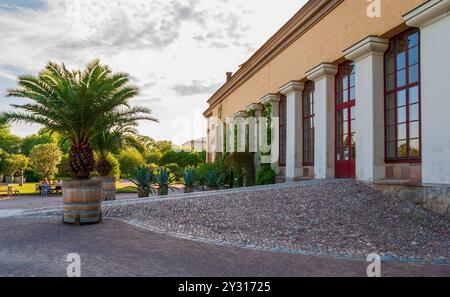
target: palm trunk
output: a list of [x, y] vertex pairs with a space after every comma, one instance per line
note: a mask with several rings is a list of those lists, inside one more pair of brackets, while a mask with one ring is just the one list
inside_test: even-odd
[[92, 150], [89, 145], [85, 144], [80, 144], [78, 145], [72, 145], [69, 152], [70, 163], [69, 164], [70, 171], [72, 172], [74, 178], [79, 179], [89, 179], [90, 173], [94, 170], [95, 164], [94, 155]]

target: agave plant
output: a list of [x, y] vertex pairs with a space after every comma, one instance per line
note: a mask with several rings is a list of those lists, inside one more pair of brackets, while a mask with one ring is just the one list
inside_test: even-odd
[[218, 190], [223, 184], [223, 175], [217, 170], [211, 170], [207, 172], [205, 176], [205, 185], [207, 186], [208, 190]]
[[136, 188], [138, 191], [139, 198], [147, 197], [151, 194], [153, 194], [153, 191], [152, 186], [155, 178], [153, 173], [148, 167], [144, 166], [140, 166], [140, 167], [135, 168], [132, 174], [132, 179], [131, 181], [135, 184]]
[[83, 71], [69, 71], [64, 64], [58, 65], [49, 61], [45, 67], [37, 76], [31, 75], [19, 75], [18, 88], [8, 90], [8, 96], [32, 99], [32, 102], [23, 104], [12, 104], [12, 107], [20, 110], [1, 113], [7, 122], [13, 122], [34, 123], [42, 125], [50, 131], [58, 133], [70, 142], [69, 160], [69, 167], [74, 177], [78, 179], [87, 179], [95, 166], [94, 156], [91, 144], [94, 138], [103, 131], [108, 131], [116, 127], [120, 127], [141, 120], [155, 120], [151, 115], [151, 109], [144, 107], [130, 107], [129, 100], [139, 94], [139, 88], [129, 84], [129, 75], [125, 73], [113, 73], [109, 67], [101, 64], [99, 60], [94, 60], [86, 66]]
[[175, 189], [171, 186], [173, 185], [175, 180], [173, 176], [170, 171], [166, 168], [164, 167], [160, 167], [155, 177], [156, 184], [157, 184], [159, 188], [158, 191], [160, 196], [164, 196], [168, 195], [168, 192], [170, 188], [172, 190]]
[[193, 192], [197, 183], [197, 176], [196, 169], [192, 167], [187, 167], [183, 172], [183, 184], [185, 187], [185, 193], [189, 193]]

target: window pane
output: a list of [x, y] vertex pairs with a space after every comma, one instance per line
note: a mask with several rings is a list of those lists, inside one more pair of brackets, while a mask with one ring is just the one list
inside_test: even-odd
[[346, 108], [342, 110], [343, 114], [343, 119], [344, 121], [348, 121], [349, 117], [348, 116], [348, 109]]
[[408, 61], [409, 65], [411, 65], [418, 64], [419, 60], [418, 62], [419, 57], [418, 52], [418, 47], [414, 47], [409, 49], [408, 57], [409, 57]]
[[343, 121], [343, 115], [341, 110], [338, 110], [336, 115], [337, 119], [337, 121], [338, 123]]
[[343, 102], [348, 102], [348, 90], [344, 90], [343, 93]]
[[402, 90], [397, 92], [397, 107], [401, 107], [406, 105], [406, 90]]
[[394, 93], [390, 93], [389, 95], [388, 93], [387, 100], [387, 109], [393, 109], [395, 106], [395, 95]]
[[354, 73], [350, 75], [350, 87], [354, 87], [355, 85], [355, 75]]
[[414, 86], [409, 89], [409, 102], [410, 104], [417, 103], [419, 100], [419, 88], [418, 86]]
[[409, 70], [409, 83], [414, 83], [418, 81], [419, 75], [419, 68], [417, 64], [415, 65], [410, 67]]
[[393, 56], [389, 56], [388, 58], [387, 56], [386, 69], [386, 73], [389, 74], [394, 73], [395, 69], [394, 57]]
[[407, 157], [407, 153], [406, 140], [402, 141], [398, 141], [397, 144], [397, 156], [400, 157]]
[[344, 149], [344, 153], [343, 160], [350, 160], [349, 149], [350, 148], [346, 147]]
[[410, 125], [410, 132], [409, 130], [410, 136], [409, 134], [410, 139], [417, 138], [419, 138], [419, 122], [411, 122]]
[[400, 140], [405, 140], [406, 138], [406, 124], [399, 124], [398, 126], [397, 135], [397, 139]]
[[419, 139], [414, 139], [410, 141], [409, 153], [410, 157], [416, 157], [420, 156], [420, 150], [419, 143]]
[[394, 141], [395, 139], [395, 125], [391, 125], [387, 127], [387, 141]]
[[355, 95], [355, 87], [352, 87], [350, 90], [350, 99], [352, 100], [356, 98]]
[[387, 111], [387, 124], [390, 125], [396, 124], [395, 123], [395, 109], [391, 109]]
[[346, 75], [342, 78], [342, 82], [343, 90], [344, 90], [348, 89], [349, 85], [348, 87], [348, 76]]
[[409, 115], [409, 119], [410, 121], [414, 121], [419, 120], [419, 105], [417, 104], [412, 104], [414, 105], [410, 105]]
[[405, 41], [403, 37], [400, 37], [397, 41], [397, 69], [402, 69], [406, 67], [405, 47]]
[[388, 142], [387, 145], [387, 157], [390, 158], [394, 158], [395, 156], [395, 152], [396, 148], [395, 146], [395, 142]]
[[354, 106], [353, 105], [350, 109], [350, 116], [351, 120], [354, 120], [356, 118], [356, 114], [355, 110], [356, 112], [356, 107]]
[[386, 85], [387, 91], [391, 91], [395, 89], [395, 73], [391, 73], [393, 74], [389, 74], [387, 77]]
[[409, 48], [414, 47], [418, 45], [418, 34], [417, 32], [413, 34], [411, 34], [408, 38], [408, 44]]
[[343, 131], [344, 133], [342, 134], [346, 134], [349, 133], [348, 128], [348, 122], [344, 122], [346, 123], [343, 125]]
[[398, 108], [397, 117], [397, 123], [402, 123], [406, 122], [406, 107], [400, 107], [402, 108]]
[[406, 71], [404, 70], [402, 70], [397, 72], [397, 87], [401, 87], [406, 85]]
[[342, 136], [343, 146], [348, 147], [349, 145], [349, 140], [350, 142], [349, 135], [347, 134]]

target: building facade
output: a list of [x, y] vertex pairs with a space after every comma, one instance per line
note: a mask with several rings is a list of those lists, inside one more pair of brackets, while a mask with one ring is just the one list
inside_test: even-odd
[[412, 180], [427, 184], [450, 184], [450, 116], [450, 53], [450, 0], [311, 0], [273, 36], [208, 100], [209, 106], [204, 115], [209, 121], [207, 134], [208, 160], [214, 160], [213, 146], [217, 137], [217, 128], [210, 119], [217, 118], [223, 120], [234, 115], [251, 112], [258, 117], [269, 107], [271, 115], [280, 119], [272, 136], [278, 140], [272, 151], [279, 151], [279, 157], [272, 167], [288, 180], [299, 178], [352, 178], [364, 181], [391, 180]]

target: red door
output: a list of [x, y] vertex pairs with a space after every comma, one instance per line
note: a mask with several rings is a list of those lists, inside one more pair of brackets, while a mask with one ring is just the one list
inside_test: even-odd
[[353, 62], [345, 62], [339, 66], [339, 70], [336, 77], [336, 124], [335, 159], [335, 174], [336, 178], [355, 178], [355, 158], [356, 154], [355, 139], [355, 133], [353, 130], [355, 119], [355, 67]]

